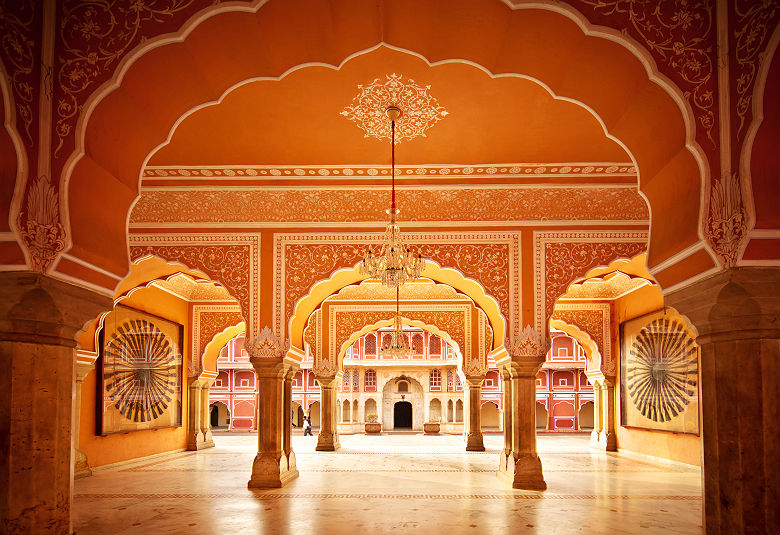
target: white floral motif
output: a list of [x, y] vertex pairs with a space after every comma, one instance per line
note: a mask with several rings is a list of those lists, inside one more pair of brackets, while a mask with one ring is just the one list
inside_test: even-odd
[[275, 335], [271, 329], [266, 326], [262, 330], [257, 337], [251, 340], [247, 338], [244, 345], [251, 358], [278, 359], [282, 359], [287, 352], [289, 346], [287, 342]]
[[466, 376], [471, 377], [477, 377], [484, 376], [488, 369], [487, 364], [483, 362], [478, 358], [468, 360], [464, 368], [464, 372]]
[[543, 357], [546, 355], [549, 345], [549, 339], [545, 336], [539, 333], [531, 325], [527, 325], [518, 335], [516, 335], [510, 344], [508, 351], [513, 358], [528, 358]]
[[340, 114], [353, 122], [365, 132], [365, 137], [374, 137], [378, 139], [390, 139], [391, 133], [390, 123], [385, 114], [386, 108], [392, 104], [402, 109], [402, 115], [396, 122], [396, 144], [404, 140], [426, 135], [425, 131], [449, 114], [428, 92], [431, 86], [419, 86], [412, 79], [404, 80], [402, 75], [388, 74], [385, 82], [378, 78], [367, 85], [358, 85], [360, 92]]
[[317, 362], [314, 366], [312, 370], [316, 377], [331, 377], [335, 376], [338, 370], [336, 365], [329, 360], [323, 359]]

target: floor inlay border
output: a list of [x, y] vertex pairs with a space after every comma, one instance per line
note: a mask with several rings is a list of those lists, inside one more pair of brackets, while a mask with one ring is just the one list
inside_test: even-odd
[[602, 499], [619, 500], [644, 500], [701, 501], [701, 496], [612, 495], [529, 494], [381, 494], [359, 493], [321, 493], [288, 494], [284, 493], [262, 494], [259, 490], [257, 494], [237, 493], [134, 493], [130, 494], [112, 493], [86, 494], [82, 493], [73, 496], [77, 499], [198, 499], [236, 498], [269, 500], [286, 499], [440, 499], [444, 500], [461, 499], [496, 500], [598, 500]]

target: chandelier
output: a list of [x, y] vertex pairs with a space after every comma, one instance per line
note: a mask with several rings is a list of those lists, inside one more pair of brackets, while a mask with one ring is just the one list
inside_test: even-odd
[[383, 344], [380, 352], [382, 356], [391, 356], [395, 358], [406, 358], [410, 357], [414, 354], [414, 350], [410, 347], [403, 333], [403, 328], [400, 313], [399, 297], [400, 287], [396, 285], [396, 310], [390, 344]]
[[404, 243], [402, 239], [400, 229], [396, 221], [397, 212], [395, 190], [395, 131], [396, 121], [401, 115], [401, 110], [395, 106], [389, 106], [385, 112], [391, 121], [391, 172], [392, 182], [391, 205], [387, 212], [390, 216], [390, 221], [386, 229], [384, 241], [376, 255], [373, 250], [369, 249], [360, 265], [360, 273], [379, 280], [387, 287], [396, 289], [408, 280], [418, 278], [425, 266], [425, 262], [420, 254], [414, 254]]

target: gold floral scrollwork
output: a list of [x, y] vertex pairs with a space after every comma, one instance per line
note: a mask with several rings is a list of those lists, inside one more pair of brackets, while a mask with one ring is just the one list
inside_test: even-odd
[[66, 236], [64, 228], [60, 221], [59, 206], [59, 200], [56, 190], [51, 184], [48, 176], [40, 176], [30, 189], [27, 198], [27, 211], [19, 213], [18, 222], [23, 240], [30, 254], [33, 268], [38, 271], [43, 272], [47, 270], [59, 252], [64, 249]]
[[284, 358], [289, 348], [289, 343], [276, 335], [270, 328], [265, 326], [255, 338], [251, 339], [247, 338], [245, 341], [244, 347], [250, 355], [250, 358], [267, 359], [275, 359], [280, 360]]
[[747, 237], [747, 215], [743, 200], [739, 176], [735, 174], [730, 174], [715, 182], [711, 191], [708, 209], [708, 215], [704, 231], [706, 239], [719, 258], [724, 267], [728, 268], [736, 265], [742, 245]]
[[376, 79], [368, 85], [358, 85], [360, 92], [340, 114], [353, 122], [364, 131], [366, 137], [374, 137], [378, 139], [391, 139], [391, 124], [385, 114], [386, 108], [392, 104], [402, 109], [402, 115], [396, 122], [396, 143], [420, 136], [426, 136], [425, 132], [449, 113], [429, 93], [430, 86], [419, 86], [412, 79], [404, 80], [403, 75], [387, 74], [386, 80]]
[[549, 348], [549, 337], [536, 331], [532, 326], [528, 325], [513, 337], [507, 349], [510, 355], [513, 359], [544, 359]]

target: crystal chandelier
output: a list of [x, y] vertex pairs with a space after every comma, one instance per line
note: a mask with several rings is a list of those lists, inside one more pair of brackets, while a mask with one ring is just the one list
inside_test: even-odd
[[415, 255], [404, 243], [402, 239], [400, 229], [396, 221], [397, 213], [395, 191], [395, 131], [396, 121], [401, 114], [401, 110], [395, 106], [389, 106], [385, 112], [391, 121], [391, 172], [392, 182], [391, 207], [387, 212], [390, 216], [390, 222], [386, 228], [385, 239], [377, 254], [370, 248], [366, 254], [360, 265], [360, 273], [379, 280], [387, 287], [396, 289], [406, 281], [418, 278], [425, 266], [425, 262], [420, 254]]
[[409, 357], [414, 354], [414, 350], [409, 345], [403, 333], [403, 328], [400, 314], [399, 295], [400, 287], [396, 285], [396, 312], [394, 318], [394, 324], [390, 344], [381, 346], [381, 356], [391, 356], [395, 358], [400, 358]]

